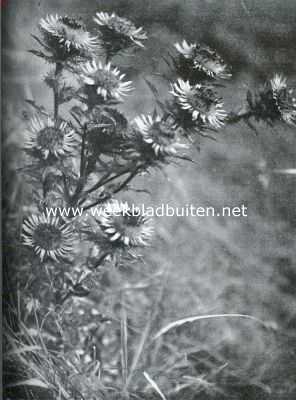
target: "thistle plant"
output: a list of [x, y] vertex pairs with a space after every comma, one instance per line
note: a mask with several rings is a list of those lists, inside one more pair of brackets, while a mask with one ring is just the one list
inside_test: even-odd
[[[128, 331], [132, 336], [126, 304], [133, 301], [119, 292], [117, 300], [112, 297], [119, 274], [128, 282], [135, 268], [147, 268], [142, 259], [143, 249], [153, 243], [153, 220], [140, 212], [135, 215], [125, 213], [130, 207], [119, 199], [124, 191], [130, 191], [135, 178], [144, 179], [146, 174], [178, 161], [191, 161], [189, 150], [203, 136], [213, 135], [231, 123], [261, 121], [271, 124], [279, 122], [296, 125], [296, 101], [286, 79], [278, 73], [254, 93], [248, 92], [239, 112], [226, 111], [223, 99], [223, 88], [232, 77], [231, 69], [218, 53], [204, 44], [190, 43], [185, 39], [180, 43], [173, 44], [168, 73], [170, 77], [166, 100], [160, 101], [154, 84], [150, 83], [155, 100], [155, 110], [144, 110], [134, 120], [120, 110], [121, 102], [128, 102], [135, 86], [122, 66], [115, 63], [115, 56], [119, 54], [129, 56], [127, 50], [137, 49], [143, 51], [149, 36], [144, 29], [125, 18], [99, 11], [94, 17], [95, 29], [90, 33], [81, 20], [67, 16], [49, 15], [40, 20], [38, 35], [33, 36], [39, 47], [30, 52], [48, 64], [49, 70], [43, 81], [52, 92], [52, 107], [48, 110], [31, 100], [27, 103], [32, 107], [25, 134], [23, 176], [31, 190], [31, 212], [24, 216], [21, 240], [21, 272], [16, 274], [19, 307], [17, 312], [12, 310], [5, 329], [10, 362], [16, 360], [19, 367], [16, 385], [33, 386], [46, 391], [55, 399], [91, 399], [148, 398], [149, 391], [144, 382], [161, 393], [153, 379], [146, 373], [131, 383], [139, 355], [135, 354], [133, 366], [128, 365]], [[94, 207], [110, 211], [95, 218], [75, 217], [73, 210], [80, 208], [85, 211]], [[47, 211], [58, 207], [70, 210], [66, 215], [49, 215]], [[152, 332], [150, 324], [143, 336], [143, 345]], [[148, 291], [143, 291], [144, 298], [150, 295]], [[120, 320], [119, 327], [111, 323]]]

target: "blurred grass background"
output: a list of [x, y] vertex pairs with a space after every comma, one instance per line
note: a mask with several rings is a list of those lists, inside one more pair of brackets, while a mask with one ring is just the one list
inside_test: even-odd
[[[196, 164], [184, 164], [180, 167], [168, 165], [164, 174], [158, 173], [136, 180], [136, 188], [150, 188], [151, 197], [137, 195], [137, 201], [150, 205], [165, 202], [177, 206], [188, 204], [219, 207], [245, 204], [248, 208], [248, 218], [187, 218], [167, 217], [156, 219], [157, 233], [152, 250], [148, 251], [143, 269], [156, 268], [163, 271], [164, 288], [161, 325], [176, 319], [192, 315], [215, 313], [247, 313], [262, 319], [270, 324], [272, 330], [265, 330], [251, 321], [222, 320], [198, 323], [172, 340], [178, 343], [180, 354], [202, 348], [210, 349], [213, 354], [222, 354], [226, 361], [253, 379], [263, 382], [275, 391], [277, 398], [292, 400], [296, 395], [295, 375], [296, 371], [296, 300], [295, 237], [296, 221], [295, 198], [296, 176], [276, 173], [277, 169], [296, 168], [296, 130], [281, 125], [270, 128], [263, 124], [257, 125], [258, 137], [245, 125], [240, 124], [220, 130], [216, 142], [203, 141], [200, 152], [191, 152]], [[97, 10], [114, 11], [145, 27], [149, 34], [146, 51], [139, 53], [128, 66], [128, 71], [136, 83], [136, 95], [124, 106], [131, 116], [153, 110], [153, 98], [142, 77], [164, 69], [164, 63], [159, 59], [175, 41], [184, 39], [204, 42], [216, 48], [233, 67], [234, 78], [223, 92], [227, 109], [231, 110], [241, 103], [248, 87], [255, 87], [260, 79], [268, 78], [275, 72], [283, 72], [294, 83], [296, 71], [295, 25], [296, 3], [292, 0], [240, 0], [150, 0], [82, 1], [74, 0], [52, 1], [10, 0], [3, 10], [3, 53], [4, 173], [3, 189], [9, 196], [8, 213], [20, 192], [21, 182], [15, 171], [20, 159], [19, 144], [22, 140], [24, 127], [22, 116], [25, 98], [34, 99], [46, 106], [50, 106], [49, 94], [40, 79], [49, 68], [26, 51], [34, 46], [30, 34], [35, 32], [39, 19], [48, 13], [79, 15], [92, 25], [91, 17]], [[143, 309], [148, 306], [135, 301], [133, 308], [135, 323], [142, 327]]]

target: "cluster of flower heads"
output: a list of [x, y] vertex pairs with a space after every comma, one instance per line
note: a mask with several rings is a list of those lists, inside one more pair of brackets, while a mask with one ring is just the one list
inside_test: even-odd
[[207, 46], [194, 43], [189, 43], [185, 40], [181, 43], [176, 43], [175, 47], [178, 53], [177, 57], [173, 59], [175, 70], [178, 76], [177, 81], [171, 84], [171, 93], [175, 100], [172, 106], [171, 114], [173, 115], [178, 126], [184, 129], [186, 135], [196, 133], [201, 133], [206, 130], [217, 130], [223, 126], [227, 118], [227, 114], [223, 107], [223, 102], [218, 94], [213, 90], [216, 80], [231, 78], [231, 72], [229, 67], [218, 53]]
[[23, 243], [28, 246], [32, 247], [36, 254], [40, 257], [41, 261], [45, 260], [46, 258], [50, 258], [57, 262], [61, 259], [67, 258], [71, 253], [73, 249], [74, 232], [71, 226], [62, 222], [59, 218], [48, 216], [42, 214], [40, 215], [32, 215], [25, 220], [23, 224]]
[[125, 75], [121, 73], [119, 69], [115, 67], [111, 67], [111, 63], [105, 64], [105, 65], [101, 62], [97, 62], [94, 60], [87, 63], [81, 67], [82, 71], [81, 79], [85, 85], [85, 90], [88, 100], [93, 101], [95, 105], [99, 103], [97, 96], [103, 99], [103, 101], [122, 101], [124, 96], [128, 95], [133, 89], [131, 81], [124, 81]]
[[53, 156], [57, 158], [71, 154], [77, 146], [78, 140], [74, 130], [64, 121], [57, 123], [51, 118], [42, 118], [36, 115], [31, 119], [29, 128], [26, 133], [25, 149], [32, 151], [36, 151], [41, 153], [42, 158], [46, 159], [50, 156]]
[[[176, 43], [175, 47], [178, 53], [175, 63], [177, 78], [171, 85], [171, 99], [159, 113], [138, 115], [130, 125], [126, 118], [117, 110], [113, 106], [121, 102], [133, 89], [132, 82], [125, 79], [126, 75], [110, 63], [110, 57], [133, 46], [144, 47], [143, 43], [148, 38], [142, 27], [135, 26], [132, 22], [113, 13], [98, 12], [94, 18], [97, 30], [95, 35], [88, 32], [83, 24], [79, 20], [66, 16], [50, 15], [41, 20], [39, 27], [42, 34], [43, 46], [53, 53], [57, 65], [71, 57], [76, 61], [75, 57], [85, 58], [75, 70], [79, 76], [80, 87], [77, 92], [77, 97], [84, 105], [81, 110], [85, 124], [80, 121], [80, 126], [87, 125], [88, 135], [84, 142], [87, 147], [87, 169], [85, 181], [89, 182], [90, 174], [95, 174], [95, 166], [100, 163], [101, 171], [107, 166], [109, 169], [117, 165], [121, 168], [126, 165], [141, 166], [137, 171], [144, 171], [150, 166], [165, 162], [169, 157], [186, 158], [181, 152], [189, 147], [179, 140], [179, 136], [190, 131], [194, 133], [220, 129], [225, 123], [228, 117], [222, 100], [216, 92], [215, 80], [231, 78], [231, 70], [218, 53], [207, 46], [188, 42]], [[74, 156], [79, 141], [78, 136], [72, 126], [58, 117], [52, 118], [38, 115], [32, 118], [26, 136], [25, 148], [42, 160], [61, 161], [61, 166], [68, 156]], [[97, 221], [105, 241], [113, 248], [121, 249], [145, 246], [150, 240], [152, 232], [151, 221], [144, 215], [126, 213], [126, 205], [113, 201], [112, 205], [117, 211], [108, 213]], [[60, 257], [64, 257], [71, 247], [69, 242], [72, 234], [70, 223], [66, 225], [56, 218], [52, 219], [43, 215], [31, 217], [24, 222], [24, 243], [32, 247], [42, 260], [48, 257], [56, 260]], [[286, 79], [280, 75], [275, 75], [256, 98], [248, 97], [249, 106], [254, 115], [272, 119], [281, 119], [289, 124], [296, 124], [296, 101]], [[44, 204], [62, 204], [67, 183], [61, 188], [48, 188], [44, 192]], [[59, 84], [57, 74], [53, 73], [48, 80], [53, 90], [57, 93]], [[105, 48], [106, 62], [98, 61], [98, 48]], [[76, 181], [81, 178], [81, 165], [77, 174]], [[47, 234], [50, 240], [45, 240]]]
[[[103, 12], [98, 12], [94, 18], [97, 28], [95, 34], [88, 32], [85, 26], [80, 19], [67, 16], [53, 15], [48, 15], [40, 20], [39, 27], [43, 39], [37, 39], [44, 49], [52, 54], [52, 57], [44, 57], [51, 61], [59, 60], [59, 62], [78, 61], [79, 59], [90, 58], [99, 53], [104, 49], [108, 57], [112, 56], [121, 51], [136, 46], [144, 47], [143, 42], [147, 39], [147, 35], [142, 27], [136, 27], [132, 22], [125, 18], [117, 16], [115, 13], [110, 14]], [[40, 55], [42, 53], [35, 52], [34, 54]]]

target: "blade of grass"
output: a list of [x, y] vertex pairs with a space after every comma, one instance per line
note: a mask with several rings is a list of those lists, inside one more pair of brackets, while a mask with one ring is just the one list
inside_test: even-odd
[[5, 358], [14, 355], [16, 355], [27, 352], [33, 352], [37, 350], [41, 350], [41, 347], [39, 346], [23, 346], [23, 348], [13, 350], [9, 351], [6, 353], [4, 355]]
[[158, 394], [162, 400], [167, 400], [165, 396], [160, 389], [157, 384], [149, 375], [145, 370], [143, 373], [143, 374], [145, 378], [153, 388]]
[[150, 331], [151, 323], [151, 319], [149, 319], [141, 336], [137, 349], [133, 358], [132, 364], [130, 370], [129, 376], [128, 376], [126, 384], [126, 388], [128, 387], [133, 377], [133, 374], [136, 369], [137, 366], [142, 354], [146, 341]]
[[121, 318], [121, 360], [122, 374], [123, 386], [125, 389], [127, 385], [128, 371], [128, 359], [127, 338], [127, 318], [126, 311], [123, 303], [122, 305]]
[[152, 340], [153, 341], [165, 334], [172, 329], [183, 325], [188, 323], [192, 323], [196, 321], [211, 319], [226, 318], [243, 318], [255, 321], [265, 326], [266, 327], [265, 323], [259, 319], [255, 317], [245, 314], [239, 314], [232, 313], [228, 314], [220, 314], [206, 315], [189, 317], [178, 320], [175, 321], [170, 323], [158, 331], [154, 336]]
[[23, 380], [25, 381], [20, 381], [10, 384], [6, 385], [7, 388], [11, 387], [24, 386], [33, 386], [45, 389], [50, 389], [50, 387], [40, 380], [35, 378], [31, 378], [33, 379]]

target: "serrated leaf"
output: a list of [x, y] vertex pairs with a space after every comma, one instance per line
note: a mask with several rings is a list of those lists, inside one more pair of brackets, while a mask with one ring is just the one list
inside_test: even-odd
[[38, 42], [38, 44], [39, 44], [44, 48], [48, 50], [50, 49], [46, 44], [42, 42], [42, 40], [35, 35], [31, 34], [32, 38]]
[[28, 50], [29, 53], [31, 53], [36, 56], [40, 58], [42, 58], [48, 61], [52, 61], [51, 57], [47, 56], [47, 55], [40, 51], [34, 50]]
[[48, 116], [48, 112], [47, 114], [46, 110], [44, 106], [41, 106], [37, 105], [35, 101], [34, 100], [26, 99], [25, 102], [32, 106], [37, 112], [42, 114], [46, 116]]

